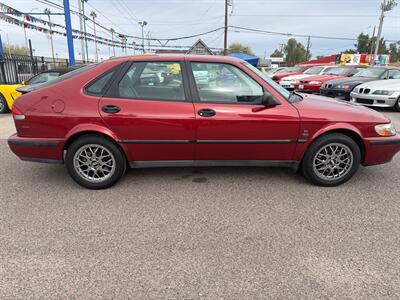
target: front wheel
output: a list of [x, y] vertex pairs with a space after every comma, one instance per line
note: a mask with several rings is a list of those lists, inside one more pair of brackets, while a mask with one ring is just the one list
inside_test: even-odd
[[125, 172], [126, 168], [126, 160], [124, 155], [116, 144], [106, 138], [96, 135], [86, 135], [73, 142], [71, 146], [68, 148], [65, 160], [67, 170], [72, 178], [79, 184], [84, 187], [91, 189], [104, 189], [112, 186], [120, 179]]
[[393, 110], [399, 112], [400, 112], [400, 97], [399, 97], [396, 102], [394, 106], [393, 105]]
[[357, 171], [361, 162], [361, 152], [359, 147], [355, 141], [349, 137], [345, 135], [337, 133], [332, 133], [318, 138], [308, 149], [304, 157], [302, 165], [302, 169], [304, 176], [310, 180], [315, 184], [322, 186], [336, 186], [344, 183], [350, 179]]
[[6, 100], [4, 96], [0, 93], [0, 114], [9, 112], [10, 111]]

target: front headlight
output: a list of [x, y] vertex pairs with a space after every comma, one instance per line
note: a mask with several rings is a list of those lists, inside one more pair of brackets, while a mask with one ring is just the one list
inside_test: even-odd
[[319, 81], [310, 81], [309, 84], [314, 85], [320, 85], [323, 83]]
[[350, 85], [337, 85], [336, 88], [340, 89], [349, 90], [350, 89]]
[[379, 95], [384, 95], [388, 96], [393, 94], [394, 92], [395, 91], [382, 90], [378, 90], [376, 91], [372, 94]]
[[391, 123], [387, 124], [380, 124], [375, 126], [375, 130], [376, 132], [379, 136], [388, 137], [396, 135], [396, 130], [393, 124]]

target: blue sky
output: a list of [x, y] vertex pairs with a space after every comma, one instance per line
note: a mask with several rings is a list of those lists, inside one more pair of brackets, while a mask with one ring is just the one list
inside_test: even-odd
[[[372, 34], [373, 26], [379, 23], [379, 8], [382, 0], [233, 0], [233, 8], [230, 8], [230, 25], [255, 28], [265, 30], [291, 33], [345, 37], [354, 38], [361, 32]], [[224, 0], [89, 0], [86, 6], [87, 13], [96, 8], [99, 23], [125, 34], [140, 36], [141, 30], [138, 21], [145, 20], [149, 23], [145, 28], [153, 38], [171, 38], [204, 32], [223, 26]], [[229, 34], [229, 42], [241, 42], [249, 45], [257, 55], [262, 56], [270, 53], [281, 44], [286, 42], [287, 37], [262, 34], [239, 32], [231, 30]], [[312, 56], [338, 53], [342, 50], [354, 47], [352, 41], [312, 39]], [[383, 30], [383, 34], [387, 40], [400, 40], [400, 5], [387, 14]], [[2, 0], [1, 2], [24, 12], [42, 12], [47, 6], [54, 12], [62, 12], [36, 0]], [[24, 45], [23, 28], [0, 21], [0, 26], [3, 42], [7, 42], [7, 35], [11, 44]], [[51, 56], [49, 40], [45, 34], [27, 29], [27, 35], [32, 41], [36, 55]], [[223, 32], [219, 31], [202, 37], [207, 44], [212, 47], [223, 47]], [[67, 57], [66, 38], [54, 35], [55, 51], [58, 57]], [[107, 58], [111, 52], [109, 46], [99, 46], [100, 57]], [[169, 45], [191, 45], [198, 38], [174, 42], [170, 42]], [[74, 40], [76, 58], [80, 58], [80, 41]], [[72, 16], [72, 24], [74, 28], [79, 29], [78, 17]], [[63, 16], [52, 16], [53, 22], [60, 23], [64, 22]], [[71, 9], [76, 9], [78, 5], [78, 0], [70, 0]], [[89, 53], [94, 58], [94, 44], [89, 42]], [[110, 36], [101, 31], [97, 33], [105, 38]], [[50, 0], [61, 5], [63, 0]], [[306, 38], [297, 38], [301, 42], [306, 43]], [[120, 55], [122, 50], [117, 49], [115, 54]], [[133, 53], [131, 49], [128, 54]]]

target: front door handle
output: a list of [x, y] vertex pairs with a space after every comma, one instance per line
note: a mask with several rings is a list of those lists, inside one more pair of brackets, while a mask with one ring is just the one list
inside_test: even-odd
[[212, 117], [216, 115], [216, 112], [212, 109], [202, 109], [198, 111], [198, 115], [200, 115], [202, 117]]
[[112, 114], [120, 112], [120, 108], [119, 106], [111, 105], [106, 105], [102, 107], [102, 111], [109, 114]]

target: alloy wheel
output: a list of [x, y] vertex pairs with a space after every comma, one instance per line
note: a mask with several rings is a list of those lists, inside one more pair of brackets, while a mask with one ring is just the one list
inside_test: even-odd
[[354, 161], [353, 154], [349, 147], [344, 144], [340, 143], [331, 143], [321, 147], [314, 157], [313, 162], [313, 168], [316, 175], [323, 180], [332, 181], [339, 179], [345, 176], [352, 168]]
[[75, 170], [77, 174], [85, 180], [94, 183], [100, 183], [105, 181], [109, 179], [114, 173], [116, 169], [116, 161], [112, 153], [108, 149], [103, 146], [96, 144], [90, 144], [83, 146], [76, 151], [73, 161]]

